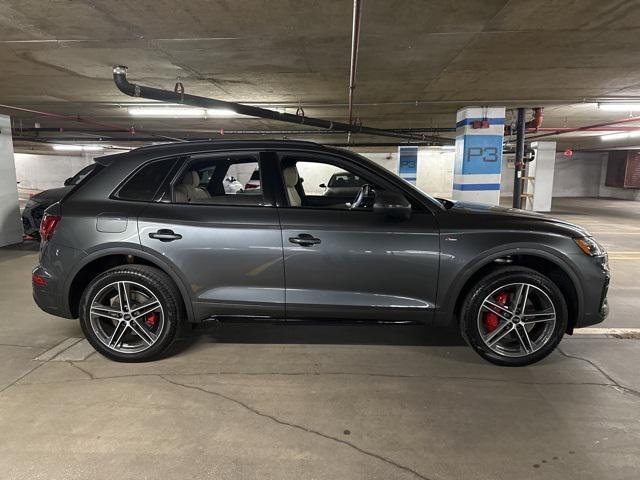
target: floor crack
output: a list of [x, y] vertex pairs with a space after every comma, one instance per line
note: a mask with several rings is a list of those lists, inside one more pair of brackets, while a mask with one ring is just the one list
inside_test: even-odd
[[182, 383], [169, 379], [162, 375], [158, 375], [160, 378], [169, 383], [180, 387], [199, 391], [203, 393], [221, 398], [240, 406], [250, 412], [261, 417], [266, 418], [278, 424], [292, 428], [330, 440], [347, 446], [365, 455], [375, 458], [396, 468], [412, 474], [418, 478], [425, 480], [430, 480], [429, 478], [406, 466], [375, 453], [366, 450], [348, 441], [293, 423], [282, 420], [272, 415], [262, 412], [238, 399], [213, 391], [197, 386]]
[[611, 382], [610, 386], [617, 388], [623, 391], [632, 395], [640, 398], [640, 391], [622, 385], [617, 381], [602, 368], [593, 361], [589, 359], [582, 357], [566, 353], [560, 347], [556, 347], [559, 353], [568, 358], [570, 358], [583, 361], [589, 364], [599, 372], [606, 378]]

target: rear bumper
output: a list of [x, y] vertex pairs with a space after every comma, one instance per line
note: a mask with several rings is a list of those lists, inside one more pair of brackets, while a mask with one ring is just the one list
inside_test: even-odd
[[63, 301], [63, 297], [55, 290], [56, 282], [52, 275], [41, 265], [37, 265], [33, 270], [32, 273], [45, 279], [47, 286], [41, 286], [32, 284], [33, 290], [33, 297], [35, 302], [39, 308], [49, 314], [65, 318], [73, 318], [66, 305], [68, 303]]

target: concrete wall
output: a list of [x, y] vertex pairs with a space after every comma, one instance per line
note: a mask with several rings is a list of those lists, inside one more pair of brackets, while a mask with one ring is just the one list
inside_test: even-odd
[[[594, 152], [574, 152], [573, 157], [565, 157], [561, 151], [556, 154], [552, 197], [597, 197], [602, 195], [602, 188], [603, 182], [602, 177], [603, 161], [606, 166], [606, 153]], [[509, 196], [513, 195], [513, 184], [514, 168], [507, 167], [507, 160], [506, 155], [503, 159], [503, 166], [501, 184], [501, 196]]]
[[561, 152], [556, 154], [556, 159], [553, 192], [553, 197], [598, 197], [600, 194], [600, 187], [602, 163], [603, 154], [596, 152], [574, 152], [574, 156], [566, 157]]
[[44, 190], [63, 186], [65, 179], [71, 177], [81, 169], [93, 162], [94, 155], [53, 155], [33, 154], [15, 153], [15, 168], [17, 180], [20, 188], [39, 190]]
[[[455, 151], [451, 149], [436, 147], [420, 147], [418, 150], [418, 160], [416, 186], [428, 194], [434, 196], [448, 198], [452, 198], [453, 168], [455, 156]], [[359, 152], [364, 156], [381, 165], [397, 175], [398, 173], [398, 156], [397, 151], [391, 153], [369, 152]]]

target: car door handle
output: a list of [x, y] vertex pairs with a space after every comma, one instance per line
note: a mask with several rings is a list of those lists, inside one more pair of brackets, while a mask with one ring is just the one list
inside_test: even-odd
[[303, 246], [310, 246], [321, 243], [320, 239], [313, 236], [309, 234], [303, 233], [295, 237], [290, 237], [289, 240], [291, 242]]
[[159, 240], [163, 242], [168, 242], [181, 239], [182, 235], [174, 233], [172, 230], [166, 229], [161, 229], [156, 232], [149, 233], [150, 238]]

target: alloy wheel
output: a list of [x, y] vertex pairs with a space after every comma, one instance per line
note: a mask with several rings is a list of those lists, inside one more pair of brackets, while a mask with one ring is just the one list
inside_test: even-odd
[[165, 317], [163, 308], [157, 297], [146, 287], [138, 283], [129, 281], [120, 281], [111, 283], [100, 289], [93, 299], [89, 311], [90, 326], [100, 342], [110, 349], [120, 353], [139, 353], [151, 347], [157, 342], [164, 327]]
[[478, 329], [485, 345], [495, 353], [509, 357], [521, 357], [530, 355], [541, 349], [552, 338], [556, 322], [556, 312], [555, 307], [549, 295], [537, 286], [527, 283], [512, 283], [498, 288], [488, 295], [482, 303], [477, 316]]

